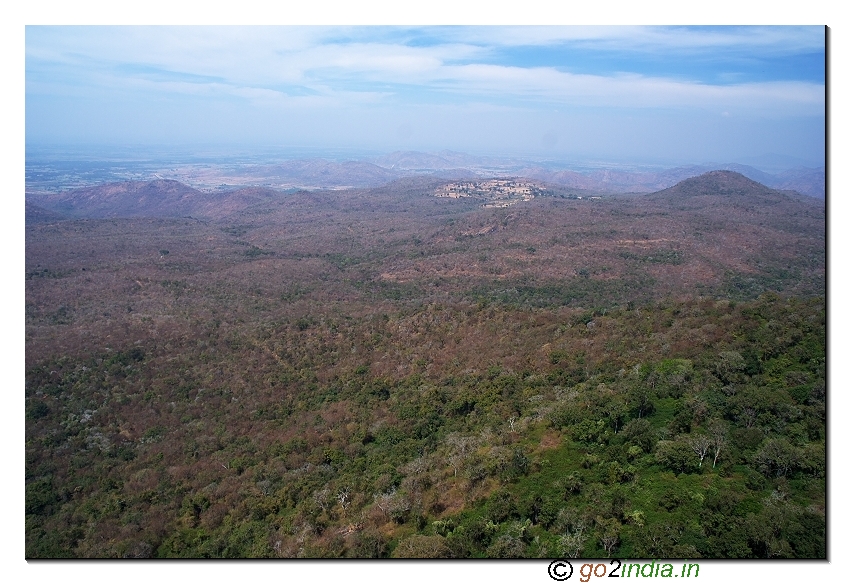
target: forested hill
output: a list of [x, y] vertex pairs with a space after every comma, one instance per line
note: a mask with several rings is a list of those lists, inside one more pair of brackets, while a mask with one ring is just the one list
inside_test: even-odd
[[737, 199], [737, 202], [745, 201], [754, 207], [761, 205], [777, 204], [791, 200], [818, 205], [823, 203], [792, 191], [782, 191], [770, 188], [762, 184], [748, 178], [737, 172], [720, 170], [710, 172], [691, 178], [686, 179], [669, 188], [647, 195], [647, 199], [660, 201], [664, 200], [680, 202], [687, 200], [700, 199], [703, 204], [719, 204]]
[[[480, 201], [435, 196], [443, 180], [415, 178], [373, 189], [282, 193], [256, 189], [215, 196], [169, 182], [109, 187], [84, 213], [87, 190], [68, 195], [63, 221], [52, 207], [29, 207], [26, 234], [26, 557], [436, 557], [825, 558], [826, 398], [825, 220], [823, 202], [769, 189], [733, 173], [712, 173], [651, 195], [587, 197], [558, 188], [505, 208], [482, 208]], [[151, 197], [161, 201], [161, 216], [134, 216]]]
[[[32, 195], [27, 199], [29, 204], [48, 209], [67, 218], [168, 217], [191, 216], [212, 219], [221, 219], [252, 207], [275, 201], [287, 204], [289, 197], [279, 190], [258, 186], [201, 191], [174, 180], [157, 179], [150, 181], [130, 181], [109, 183], [50, 194]], [[774, 190], [732, 171], [718, 170], [683, 180], [670, 188], [648, 195], [647, 200], [672, 203], [681, 198], [687, 198], [691, 204], [698, 202], [703, 205], [731, 203], [715, 198], [733, 196], [746, 198], [752, 205], [777, 204], [783, 200], [793, 199], [799, 204], [823, 205], [823, 201], [791, 191]], [[557, 180], [550, 189], [554, 192], [566, 190], [587, 195], [606, 190], [604, 185], [584, 179], [566, 186], [558, 186]], [[437, 185], [442, 182], [438, 176], [398, 178], [384, 186], [375, 188], [374, 192], [404, 190], [409, 183], [426, 182]], [[466, 175], [458, 170], [457, 176], [475, 179], [476, 174]], [[301, 197], [310, 195], [302, 190]]]
[[268, 188], [250, 187], [221, 192], [203, 192], [173, 180], [154, 180], [150, 181], [130, 181], [113, 183], [72, 190], [66, 192], [32, 197], [30, 202], [48, 209], [67, 218], [164, 217], [194, 216], [212, 219], [220, 218], [257, 204], [281, 197], [281, 193]]
[[157, 335], [133, 336], [84, 358], [50, 358], [27, 370], [27, 556], [293, 557], [374, 556], [465, 557], [825, 557], [825, 365], [823, 304], [768, 297], [740, 304], [707, 300], [587, 313], [431, 307], [367, 318], [316, 312], [311, 317], [239, 326], [229, 319], [156, 325]]

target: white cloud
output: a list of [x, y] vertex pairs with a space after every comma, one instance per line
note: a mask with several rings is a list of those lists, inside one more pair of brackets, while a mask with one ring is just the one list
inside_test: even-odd
[[824, 47], [824, 28], [819, 26], [798, 27], [790, 26], [745, 26], [694, 27], [672, 26], [660, 27], [632, 26], [493, 26], [489, 27], [442, 27], [426, 30], [427, 33], [448, 42], [462, 42], [485, 46], [513, 47], [522, 46], [546, 46], [565, 45], [611, 51], [638, 51], [653, 52], [671, 49], [698, 51], [708, 50], [743, 51], [767, 55], [815, 51], [822, 51]]
[[[810, 28], [770, 27], [691, 29], [631, 27], [508, 27], [438, 28], [432, 32], [452, 43], [423, 46], [410, 46], [380, 42], [342, 42], [339, 29], [316, 27], [97, 27], [38, 28], [27, 30], [28, 67], [60, 66], [77, 75], [79, 84], [89, 83], [113, 91], [127, 84], [150, 91], [196, 95], [239, 95], [258, 103], [286, 99], [288, 86], [300, 86], [320, 96], [373, 101], [392, 94], [390, 87], [401, 84], [425, 92], [450, 91], [455, 99], [472, 98], [541, 100], [567, 104], [618, 107], [655, 107], [740, 109], [776, 115], [822, 114], [824, 107], [824, 86], [805, 82], [769, 82], [717, 85], [630, 74], [610, 75], [575, 74], [546, 67], [523, 67], [473, 62], [488, 50], [469, 43], [484, 40], [491, 44], [593, 42], [596, 46], [698, 49], [722, 47], [804, 48], [816, 44]], [[156, 78], [156, 68], [174, 77], [184, 74], [194, 79]], [[27, 86], [31, 90], [47, 90], [49, 80]], [[68, 83], [65, 77], [56, 84]]]
[[[807, 46], [809, 32], [796, 29], [718, 29], [678, 31], [671, 28], [484, 27], [427, 29], [294, 27], [284, 28], [152, 27], [52, 28], [27, 28], [27, 136], [49, 142], [50, 136], [99, 135], [118, 141], [136, 136], [167, 141], [217, 139], [269, 140], [295, 144], [340, 144], [392, 148], [393, 139], [411, 148], [541, 148], [543, 135], [552, 149], [564, 152], [588, 146], [592, 134], [598, 151], [633, 148], [645, 152], [644, 137], [663, 132], [675, 152], [684, 152], [690, 136], [717, 133], [719, 143], [786, 142], [802, 150], [821, 139], [822, 123], [805, 120], [824, 116], [824, 85], [802, 81], [746, 82], [747, 77], [725, 77], [722, 84], [685, 80], [662, 74], [583, 74], [546, 66], [522, 66], [524, 52], [509, 47], [532, 43], [605, 46], [610, 50], [694, 51], [714, 55], [715, 47], [778, 46]], [[734, 140], [724, 136], [743, 127], [750, 128], [747, 142], [739, 131]], [[782, 126], [782, 140], [760, 137]]]

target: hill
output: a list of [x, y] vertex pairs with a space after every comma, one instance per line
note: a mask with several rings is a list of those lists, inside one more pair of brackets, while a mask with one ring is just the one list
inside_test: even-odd
[[789, 190], [794, 190], [800, 193], [819, 198], [825, 198], [825, 168], [814, 169], [806, 168], [798, 168], [784, 171], [779, 174], [767, 184], [779, 188]]
[[585, 197], [554, 187], [506, 208], [483, 208], [478, 198], [436, 196], [448, 182], [429, 176], [408, 177], [374, 188], [282, 193], [258, 188], [206, 193], [171, 182], [121, 184], [68, 192], [58, 198], [79, 218], [26, 223], [25, 278], [26, 557], [488, 557], [825, 558], [826, 409], [825, 222], [823, 201], [766, 188], [738, 174], [716, 171], [653, 194]]
[[447, 182], [427, 176], [400, 179], [380, 188], [282, 194], [269, 189], [253, 188], [203, 193], [172, 181], [110, 184], [38, 199], [52, 203], [52, 211], [65, 210], [67, 216], [92, 218], [145, 217], [165, 219], [189, 216], [235, 224], [251, 233], [250, 245], [282, 256], [330, 254], [351, 265], [357, 265], [362, 287], [378, 294], [397, 288], [424, 300], [436, 293], [464, 298], [478, 296], [513, 302], [583, 304], [591, 298], [619, 304], [637, 299], [704, 292], [751, 296], [769, 290], [814, 294], [824, 287], [824, 204], [810, 197], [773, 190], [731, 171], [716, 171], [682, 181], [674, 187], [648, 195], [579, 199], [552, 186], [530, 201], [512, 200], [510, 208], [484, 210], [478, 198], [439, 198]]
[[200, 191], [173, 180], [155, 180], [151, 181], [127, 181], [71, 190], [63, 193], [32, 196], [29, 202], [65, 217], [87, 218], [142, 217], [170, 217], [193, 216], [209, 218], [220, 218], [262, 202], [281, 196], [279, 192], [267, 188], [253, 187], [227, 191], [206, 192]]
[[[732, 163], [715, 163], [665, 168], [614, 165], [607, 167], [594, 163], [588, 164], [478, 156], [445, 150], [440, 152], [427, 153], [412, 151], [395, 152], [367, 160], [301, 158], [278, 161], [265, 155], [238, 160], [222, 159], [218, 163], [213, 159], [191, 162], [167, 162], [151, 152], [151, 159], [104, 162], [89, 159], [72, 162], [66, 160], [28, 158], [26, 180], [28, 193], [54, 193], [112, 182], [170, 179], [207, 192], [232, 190], [239, 187], [265, 187], [287, 191], [306, 189], [374, 188], [404, 177], [417, 176], [452, 179], [520, 178], [544, 181], [556, 186], [605, 193], [653, 192], [670, 187], [682, 180], [714, 170], [729, 170], [738, 172], [769, 187], [790, 190], [818, 198], [825, 197], [825, 169], [798, 167], [774, 175], [747, 165]], [[74, 154], [69, 151], [66, 156], [73, 158]]]
[[671, 187], [686, 179], [702, 175], [708, 172], [721, 170], [732, 171], [770, 187], [796, 191], [805, 195], [823, 199], [825, 195], [825, 177], [823, 168], [817, 169], [802, 168], [795, 170], [790, 170], [777, 175], [768, 174], [752, 167], [738, 164], [716, 164], [711, 166], [699, 165], [679, 167], [658, 171], [628, 171], [611, 169], [580, 172], [565, 170], [555, 170], [534, 166], [525, 167], [514, 171], [517, 175], [546, 181], [552, 184], [601, 192], [620, 193], [632, 192], [639, 193], [648, 193]]
[[33, 225], [39, 223], [48, 223], [63, 220], [69, 218], [65, 215], [48, 210], [27, 200], [25, 203], [25, 225]]
[[174, 180], [155, 180], [153, 181], [131, 181], [112, 183], [73, 190], [52, 195], [44, 195], [37, 198], [38, 204], [51, 210], [75, 217], [123, 217], [159, 215], [163, 216], [174, 215], [197, 200], [203, 193]]
[[789, 195], [767, 187], [737, 172], [725, 170], [716, 170], [691, 178], [686, 179], [671, 187], [652, 194], [646, 197], [651, 200], [668, 200], [680, 202], [685, 200], [694, 201], [699, 199], [700, 203], [710, 204], [729, 197], [742, 198], [755, 205], [764, 203], [771, 204], [787, 199]]

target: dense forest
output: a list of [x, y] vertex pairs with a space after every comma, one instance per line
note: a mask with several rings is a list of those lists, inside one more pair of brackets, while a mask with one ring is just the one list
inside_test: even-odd
[[435, 183], [411, 179], [378, 189], [259, 195], [174, 216], [99, 215], [68, 203], [28, 207], [26, 254], [26, 557], [437, 557], [824, 558], [826, 553], [826, 332], [824, 202], [769, 189], [731, 172], [714, 172], [651, 195], [594, 198], [562, 189], [506, 209], [482, 209], [477, 202], [434, 198]]

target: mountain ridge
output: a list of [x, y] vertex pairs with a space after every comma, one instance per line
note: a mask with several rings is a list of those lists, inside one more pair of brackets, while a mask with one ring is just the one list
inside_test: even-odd
[[158, 179], [149, 181], [133, 181], [117, 182], [71, 190], [63, 193], [34, 196], [27, 203], [66, 218], [164, 217], [187, 216], [195, 215], [207, 218], [219, 218], [282, 195], [279, 191], [262, 187], [247, 187], [224, 192], [204, 192], [172, 179]]
[[737, 163], [707, 163], [679, 166], [670, 168], [546, 160], [535, 161], [521, 158], [477, 156], [448, 150], [437, 152], [400, 151], [371, 158], [338, 158], [310, 157], [273, 160], [268, 158], [237, 161], [222, 158], [219, 163], [163, 162], [159, 165], [148, 161], [117, 166], [108, 162], [99, 165], [88, 162], [73, 163], [32, 160], [27, 163], [27, 191], [33, 193], [56, 194], [71, 188], [98, 186], [107, 182], [171, 179], [203, 191], [229, 191], [237, 187], [259, 186], [285, 190], [312, 189], [373, 188], [387, 184], [406, 176], [428, 176], [447, 179], [514, 178], [539, 180], [558, 186], [602, 193], [649, 193], [670, 187], [684, 179], [714, 170], [733, 170], [772, 188], [792, 190], [817, 198], [825, 198], [825, 169], [798, 167], [772, 174], [755, 167]]
[[[43, 195], [31, 195], [27, 197], [27, 220], [41, 222], [71, 218], [164, 217], [194, 216], [199, 218], [220, 219], [257, 205], [294, 196], [277, 189], [256, 186], [206, 192], [171, 179], [158, 179], [149, 181], [134, 181], [116, 182], [70, 190], [62, 193]], [[728, 170], [715, 170], [693, 177], [686, 178], [670, 187], [647, 194], [639, 194], [651, 200], [677, 199], [692, 199], [689, 204], [694, 204], [697, 198], [747, 194], [751, 202], [774, 203], [781, 199], [797, 197], [814, 201], [819, 199], [794, 192], [774, 189], [751, 179], [740, 173]], [[404, 176], [369, 190], [405, 189], [412, 184], [436, 184], [443, 180], [456, 179], [476, 179], [475, 175], [460, 169], [442, 171], [439, 176], [428, 175]], [[574, 189], [591, 191], [592, 180], [579, 174], [564, 171], [556, 185]], [[712, 204], [711, 200], [703, 200], [702, 205]], [[534, 181], [547, 182], [533, 176]]]

